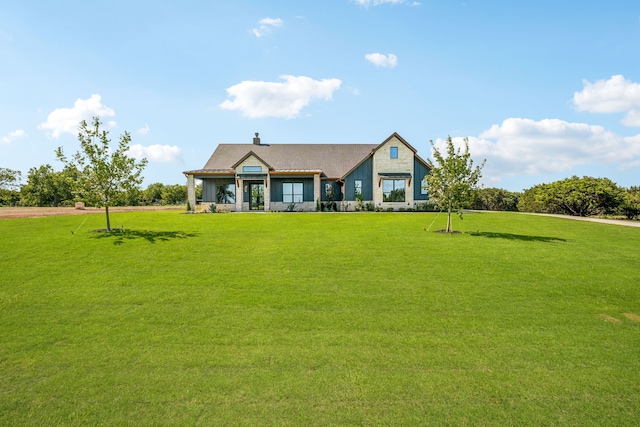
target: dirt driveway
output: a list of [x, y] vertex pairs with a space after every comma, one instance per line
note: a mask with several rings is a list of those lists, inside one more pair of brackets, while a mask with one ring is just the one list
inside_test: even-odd
[[[76, 209], [72, 207], [0, 207], [0, 219], [23, 218], [33, 218], [51, 216], [80, 215], [85, 214], [96, 214], [100, 213], [104, 214], [104, 208], [96, 208], [88, 207], [84, 209]], [[185, 207], [179, 206], [140, 206], [136, 207], [110, 207], [110, 212], [158, 211], [173, 210], [185, 210]]]
[[582, 217], [566, 215], [546, 214], [531, 214], [534, 215], [553, 217], [573, 220], [593, 222], [615, 225], [627, 226], [632, 227], [640, 227], [640, 221], [626, 220], [606, 219], [586, 217]]

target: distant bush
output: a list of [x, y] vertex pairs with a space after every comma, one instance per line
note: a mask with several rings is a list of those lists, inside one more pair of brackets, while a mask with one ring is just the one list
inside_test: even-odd
[[636, 186], [631, 186], [627, 191], [625, 195], [625, 199], [620, 208], [622, 214], [628, 219], [638, 219], [640, 216], [640, 187]]
[[471, 208], [477, 210], [502, 211], [518, 211], [518, 203], [521, 193], [513, 192], [498, 188], [482, 188], [477, 190], [472, 201]]

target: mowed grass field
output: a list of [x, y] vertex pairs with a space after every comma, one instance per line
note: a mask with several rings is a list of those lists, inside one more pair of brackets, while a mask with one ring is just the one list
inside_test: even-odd
[[104, 215], [96, 215], [0, 220], [0, 425], [139, 425], [530, 425], [640, 425], [640, 229], [510, 213], [470, 213], [453, 225], [464, 234], [446, 235], [432, 232], [445, 226], [446, 215], [420, 213], [294, 214], [285, 213], [188, 215], [180, 212], [113, 213], [112, 226], [124, 226], [124, 233], [91, 233], [104, 226]]

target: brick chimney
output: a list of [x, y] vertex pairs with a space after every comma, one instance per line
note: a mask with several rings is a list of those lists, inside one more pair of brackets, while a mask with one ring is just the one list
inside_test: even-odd
[[256, 145], [260, 145], [260, 140], [258, 131], [257, 133], [256, 131], [255, 136], [253, 139], [253, 144]]

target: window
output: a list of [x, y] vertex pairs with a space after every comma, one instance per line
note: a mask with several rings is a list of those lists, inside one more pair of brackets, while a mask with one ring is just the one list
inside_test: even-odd
[[421, 193], [422, 195], [426, 195], [428, 194], [427, 189], [427, 180], [425, 179], [424, 178], [421, 182]]
[[260, 166], [243, 166], [243, 172], [262, 172], [262, 167]]
[[393, 159], [397, 159], [398, 157], [398, 147], [390, 147], [390, 158]]
[[387, 179], [383, 181], [383, 202], [405, 202], [405, 180], [397, 180]]
[[221, 184], [217, 185], [216, 202], [220, 204], [235, 204], [235, 183], [230, 183], [228, 184]]
[[362, 180], [355, 180], [354, 182], [355, 192], [355, 196], [356, 200], [360, 200], [358, 199], [362, 197]]
[[303, 202], [303, 183], [283, 183], [283, 202], [288, 203], [299, 203]]

